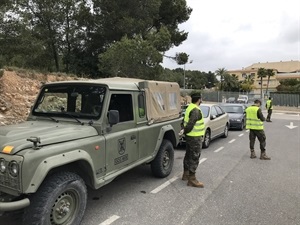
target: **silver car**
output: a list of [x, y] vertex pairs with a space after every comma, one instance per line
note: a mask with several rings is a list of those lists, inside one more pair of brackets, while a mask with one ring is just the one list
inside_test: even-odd
[[215, 104], [201, 104], [200, 107], [203, 114], [205, 126], [205, 134], [203, 140], [203, 148], [208, 148], [212, 140], [219, 137], [227, 138], [228, 136], [229, 124], [229, 117], [228, 115], [219, 105]]
[[[219, 105], [215, 104], [204, 104], [204, 103], [200, 105], [201, 110], [203, 114], [205, 126], [205, 135], [204, 135], [202, 147], [204, 148], [208, 148], [212, 140], [218, 138], [218, 137], [222, 137], [226, 138], [228, 137], [229, 123], [229, 117], [228, 115]], [[182, 137], [180, 141], [180, 144], [184, 143], [186, 138]], [[184, 117], [184, 113], [183, 111], [183, 115]]]

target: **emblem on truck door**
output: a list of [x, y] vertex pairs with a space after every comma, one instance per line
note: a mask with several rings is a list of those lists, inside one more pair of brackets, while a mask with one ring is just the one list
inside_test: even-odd
[[125, 153], [126, 147], [126, 139], [124, 138], [122, 138], [118, 140], [118, 151], [120, 155], [123, 155]]

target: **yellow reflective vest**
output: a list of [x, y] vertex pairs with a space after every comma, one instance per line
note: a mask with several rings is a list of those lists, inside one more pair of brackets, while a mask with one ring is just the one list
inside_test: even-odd
[[267, 100], [266, 104], [266, 108], [269, 109], [273, 109], [273, 104], [270, 108], [271, 102], [271, 100]]
[[196, 104], [190, 103], [185, 112], [184, 121], [184, 126], [186, 126], [189, 120], [189, 115], [191, 111], [195, 108], [197, 108], [200, 112], [202, 116], [202, 118], [196, 122], [191, 132], [190, 132], [185, 135], [194, 137], [203, 136], [204, 136], [205, 128], [203, 116], [201, 109]]
[[246, 109], [246, 129], [257, 130], [262, 130], [264, 129], [263, 122], [257, 117], [257, 113], [259, 109], [259, 107], [257, 106], [251, 106]]

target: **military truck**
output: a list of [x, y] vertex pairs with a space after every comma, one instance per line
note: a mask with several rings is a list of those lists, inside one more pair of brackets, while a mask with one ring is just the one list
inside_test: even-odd
[[82, 80], [58, 82], [43, 84], [26, 122], [15, 125], [0, 126], [0, 212], [19, 210], [23, 211], [23, 225], [38, 225], [79, 225], [83, 217], [87, 201], [87, 187], [97, 189], [111, 182], [119, 175], [141, 164], [149, 164], [154, 175], [161, 178], [167, 177], [171, 173], [174, 159], [174, 148], [178, 143], [181, 119], [180, 112], [180, 89], [177, 83], [115, 77], [95, 80]]

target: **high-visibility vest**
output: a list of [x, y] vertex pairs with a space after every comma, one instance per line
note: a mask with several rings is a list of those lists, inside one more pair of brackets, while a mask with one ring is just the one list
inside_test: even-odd
[[257, 113], [259, 109], [259, 107], [257, 106], [251, 106], [246, 109], [246, 129], [257, 130], [262, 130], [264, 129], [263, 122], [257, 117]]
[[271, 103], [271, 100], [267, 100], [266, 104], [267, 108], [268, 109], [272, 109], [273, 109], [273, 105], [272, 104], [271, 108], [270, 107]]
[[185, 112], [184, 121], [184, 126], [186, 126], [189, 120], [189, 115], [191, 111], [195, 108], [197, 108], [200, 112], [202, 116], [202, 118], [196, 122], [191, 132], [190, 132], [185, 135], [194, 137], [203, 136], [204, 136], [205, 128], [203, 116], [201, 109], [196, 104], [190, 103]]

